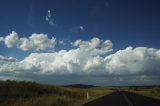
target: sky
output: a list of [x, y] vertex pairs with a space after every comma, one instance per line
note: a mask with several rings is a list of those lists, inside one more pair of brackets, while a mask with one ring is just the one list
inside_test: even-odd
[[160, 85], [160, 15], [160, 1], [156, 0], [1, 0], [0, 3], [0, 79], [3, 80], [9, 79], [20, 80], [30, 80], [50, 84], [63, 85], [79, 83], [84, 84], [90, 84], [104, 86], [117, 86], [140, 85]]

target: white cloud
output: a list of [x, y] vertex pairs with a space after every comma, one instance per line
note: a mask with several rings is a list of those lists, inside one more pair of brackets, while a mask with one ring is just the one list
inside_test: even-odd
[[52, 25], [57, 25], [54, 23], [54, 19], [52, 17], [51, 10], [48, 10], [47, 15], [45, 18], [45, 20], [49, 23], [47, 24], [54, 26]]
[[14, 31], [11, 32], [11, 33], [4, 38], [4, 42], [8, 48], [10, 48], [14, 46], [19, 45], [17, 44], [19, 40], [18, 41], [19, 37], [18, 39], [18, 34]]
[[[89, 41], [85, 41], [77, 40], [73, 43], [74, 46], [78, 46], [79, 47], [75, 49], [71, 49], [67, 51], [65, 50], [60, 50], [59, 52], [45, 53], [32, 53], [27, 57], [23, 60], [19, 62], [16, 62], [17, 67], [26, 70], [26, 69], [31, 71], [32, 73], [32, 70], [37, 70], [37, 73], [40, 73], [65, 74], [106, 74], [121, 75], [145, 73], [159, 72], [160, 66], [159, 67], [160, 61], [160, 50], [158, 49], [143, 47], [131, 48], [133, 47], [127, 47], [126, 49], [117, 51], [116, 53], [112, 54], [109, 55], [104, 58], [102, 56], [111, 50], [112, 44], [109, 40], [104, 41], [104, 42], [98, 38], [93, 38]], [[0, 57], [1, 61], [8, 60], [15, 60], [11, 58], [5, 58], [1, 56]], [[30, 39], [34, 39], [33, 35]], [[102, 50], [106, 50], [103, 53]], [[38, 41], [40, 41], [37, 37]], [[19, 70], [21, 69], [16, 69]]]
[[92, 38], [91, 41], [87, 41], [77, 40], [73, 43], [73, 46], [78, 46], [83, 49], [90, 50], [92, 50], [98, 47], [100, 43], [101, 42], [99, 38]]
[[127, 49], [117, 51], [116, 53], [110, 55], [105, 58], [106, 64], [106, 70], [107, 70], [112, 74], [131, 74], [148, 73], [160, 73], [159, 71], [160, 67], [160, 50], [158, 49], [143, 47], [135, 47], [137, 48], [130, 47], [125, 48]]
[[26, 37], [19, 38], [17, 33], [14, 31], [11, 32], [11, 33], [4, 38], [2, 36], [1, 38], [4, 42], [8, 48], [15, 47], [20, 48], [20, 49], [25, 51], [32, 50], [38, 51], [40, 50], [44, 50], [52, 48], [54, 48], [54, 47], [56, 44], [56, 39], [52, 37], [53, 38], [49, 39], [47, 34], [42, 34], [44, 33], [38, 34], [35, 33], [33, 34], [28, 38], [24, 38]]
[[93, 38], [89, 41], [76, 40], [74, 43], [72, 43], [73, 46], [77, 46], [81, 49], [88, 50], [92, 50], [97, 49], [98, 50], [107, 51], [111, 49], [113, 45], [111, 41], [109, 40], [104, 41], [99, 39], [100, 38], [93, 37], [95, 38]]
[[51, 74], [74, 74], [83, 75], [89, 72], [86, 71], [87, 66], [86, 66], [86, 62], [93, 58], [95, 56], [99, 54], [95, 54], [94, 51], [85, 51], [81, 49], [77, 48], [78, 49], [72, 49], [68, 51], [64, 50], [58, 51], [60, 52], [48, 53], [33, 53], [29, 56], [24, 59], [21, 63], [26, 64], [28, 64], [28, 66], [32, 66], [32, 65], [41, 69], [40, 73], [46, 74], [50, 73], [49, 74], [53, 73]]
[[[124, 50], [120, 50], [112, 54], [108, 55], [106, 54], [111, 50], [112, 45], [111, 41], [107, 40], [103, 41], [98, 38], [93, 38], [89, 41], [88, 41], [77, 40], [72, 44], [78, 48], [67, 50], [61, 50], [57, 52], [56, 51], [52, 53], [32, 53], [21, 61], [17, 61], [17, 60], [11, 57], [7, 58], [7, 57], [0, 56], [0, 72], [1, 76], [6, 76], [4, 75], [11, 76], [15, 75], [18, 76], [29, 76], [33, 78], [34, 79], [35, 74], [36, 76], [69, 75], [79, 75], [83, 76], [87, 75], [91, 76], [96, 75], [106, 77], [111, 75], [111, 76], [115, 77], [115, 81], [117, 80], [122, 82], [128, 78], [129, 76], [133, 76], [137, 75], [142, 76], [146, 76], [141, 80], [146, 81], [150, 81], [155, 78], [153, 77], [159, 75], [160, 75], [160, 70], [159, 72], [160, 66], [160, 49], [149, 48], [145, 47], [138, 47], [134, 48], [132, 47], [128, 47]], [[121, 75], [128, 77], [123, 77], [123, 81]], [[108, 56], [104, 57], [104, 54]], [[147, 76], [150, 75], [150, 77]], [[104, 51], [106, 52], [101, 52]]]
[[112, 48], [113, 47], [113, 43], [109, 40], [107, 40], [101, 44], [101, 49], [104, 50], [108, 50]]
[[54, 48], [54, 47], [56, 43], [56, 39], [55, 38], [49, 39], [47, 35], [45, 34], [33, 34], [28, 38], [30, 39], [24, 38], [20, 38], [20, 44], [19, 48], [20, 48], [25, 51], [28, 50], [36, 50], [36, 51], [49, 49], [50, 48]]
[[[107, 71], [105, 69], [104, 58], [99, 56], [94, 56], [96, 57], [93, 57], [87, 60], [83, 68], [85, 70], [89, 72], [90, 74], [90, 72], [94, 72], [95, 74], [100, 73], [98, 74], [102, 73], [103, 74]], [[97, 72], [98, 71], [100, 72]]]
[[90, 74], [90, 75], [94, 74], [95, 75], [111, 75], [109, 74], [116, 75], [122, 75], [143, 74], [150, 74], [159, 73], [160, 65], [159, 67], [160, 61], [160, 50], [151, 48], [142, 47], [138, 47], [134, 49], [132, 47], [128, 47], [128, 48], [118, 51], [115, 53], [105, 57], [105, 58], [101, 57], [99, 53], [95, 54], [94, 50], [90, 51], [87, 51], [79, 48], [75, 49], [72, 49], [68, 51], [64, 50], [58, 51], [60, 52], [48, 53], [33, 53], [29, 56], [24, 59], [24, 60], [20, 62], [24, 64], [29, 64], [26, 66], [33, 66], [31, 67], [27, 69], [33, 70], [30, 68], [36, 67], [41, 71], [37, 71], [44, 74], [71, 74], [86, 75]]
[[[100, 69], [100, 65], [103, 59], [103, 58], [99, 56], [105, 53], [104, 52], [100, 52], [102, 51], [96, 48], [97, 47], [98, 47], [101, 40], [97, 38], [90, 39], [92, 40], [90, 41], [82, 41], [83, 43], [88, 45], [89, 42], [89, 46], [82, 46], [82, 45], [75, 49], [71, 49], [67, 51], [65, 50], [60, 50], [59, 52], [49, 53], [32, 53], [27, 57], [23, 60], [19, 62], [16, 62], [17, 69], [15, 69], [15, 66], [13, 65], [15, 70], [27, 70], [30, 72], [34, 71], [34, 74], [36, 69], [37, 70], [39, 70], [36, 73], [42, 74], [51, 74], [49, 73], [56, 74], [79, 74], [77, 75], [86, 74], [95, 73], [96, 70], [91, 70], [95, 68], [93, 67], [98, 67], [98, 65]], [[107, 52], [108, 52], [111, 50], [109, 49], [104, 51]], [[6, 66], [9, 71], [10, 69], [8, 69], [10, 66]], [[90, 48], [92, 48], [88, 50], [86, 47]], [[100, 71], [99, 71], [100, 73], [102, 72]], [[92, 66], [93, 65], [95, 66]]]

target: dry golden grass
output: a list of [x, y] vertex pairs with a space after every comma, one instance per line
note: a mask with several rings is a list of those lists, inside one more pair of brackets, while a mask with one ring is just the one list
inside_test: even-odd
[[126, 90], [131, 92], [136, 93], [149, 97], [153, 98], [158, 99], [160, 100], [160, 87], [152, 87], [154, 88], [149, 88], [145, 89], [139, 88], [135, 90], [136, 89], [126, 89]]
[[[107, 94], [111, 93], [112, 91], [106, 88], [94, 88], [86, 89], [74, 88], [70, 88], [60, 87], [56, 89], [58, 89], [62, 90], [62, 93], [58, 94], [44, 95], [38, 97], [22, 98], [18, 98], [13, 101], [8, 101], [1, 104], [0, 105], [1, 106], [81, 106], [85, 103], [90, 101]], [[87, 94], [86, 96], [87, 91], [89, 94], [89, 98], [87, 101]]]

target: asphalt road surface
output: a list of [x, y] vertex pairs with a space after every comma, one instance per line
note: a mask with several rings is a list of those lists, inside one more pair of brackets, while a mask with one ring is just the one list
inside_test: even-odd
[[160, 100], [154, 99], [147, 97], [141, 95], [128, 92], [124, 91], [118, 91], [116, 92], [115, 92], [111, 94], [104, 96], [93, 101], [87, 103], [82, 106], [160, 106]]

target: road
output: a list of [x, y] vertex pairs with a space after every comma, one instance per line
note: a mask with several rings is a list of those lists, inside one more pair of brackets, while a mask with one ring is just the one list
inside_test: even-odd
[[104, 96], [93, 101], [87, 103], [82, 106], [160, 106], [160, 100], [158, 100], [147, 97], [141, 95], [128, 92], [124, 91], [118, 91], [116, 92], [115, 92], [111, 94]]

